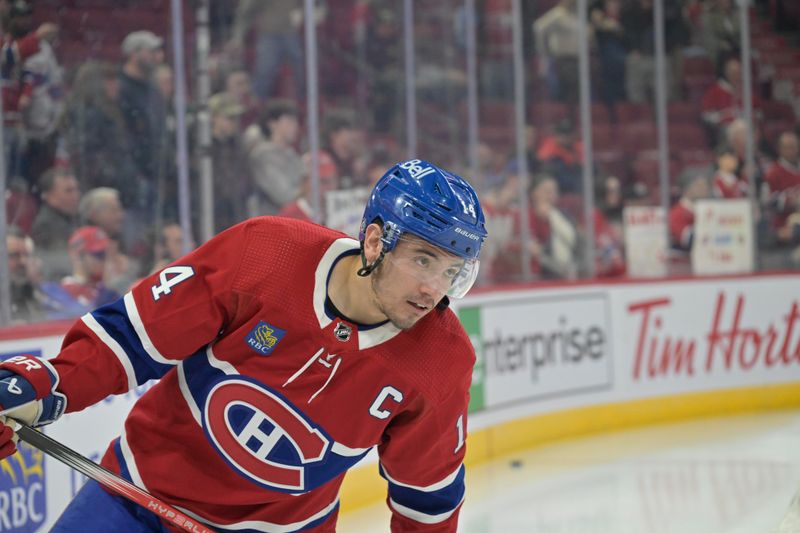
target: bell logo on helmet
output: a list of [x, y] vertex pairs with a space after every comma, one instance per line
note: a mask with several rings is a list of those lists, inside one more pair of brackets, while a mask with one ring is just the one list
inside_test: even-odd
[[413, 159], [399, 164], [399, 167], [404, 169], [408, 171], [411, 177], [418, 180], [427, 175], [432, 174], [436, 169], [430, 166], [425, 166], [421, 165], [421, 160], [417, 159]]
[[463, 236], [473, 240], [479, 240], [479, 236], [473, 233], [464, 230], [458, 227], [457, 227], [453, 230], [457, 233]]

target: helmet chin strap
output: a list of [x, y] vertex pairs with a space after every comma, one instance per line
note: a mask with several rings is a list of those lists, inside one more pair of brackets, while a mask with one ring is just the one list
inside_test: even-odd
[[378, 267], [383, 260], [385, 255], [385, 252], [382, 248], [379, 255], [374, 262], [368, 265], [366, 259], [364, 251], [364, 244], [365, 243], [361, 242], [361, 258], [362, 266], [357, 272], [358, 276], [362, 277], [366, 277], [370, 275], [374, 269]]

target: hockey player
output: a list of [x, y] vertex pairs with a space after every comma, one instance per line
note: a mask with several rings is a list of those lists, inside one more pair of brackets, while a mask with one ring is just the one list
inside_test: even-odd
[[[479, 251], [486, 236], [482, 211], [474, 190], [465, 181], [425, 161], [413, 160], [394, 165], [377, 183], [365, 208], [359, 242], [312, 223], [271, 217], [254, 218], [223, 232], [195, 251], [139, 283], [120, 300], [83, 316], [66, 335], [61, 353], [49, 362], [21, 355], [0, 364], [0, 407], [11, 416], [39, 426], [153, 379], [160, 380], [134, 406], [119, 438], [111, 443], [101, 463], [215, 530], [243, 532], [334, 531], [339, 506], [338, 491], [346, 471], [377, 446], [381, 474], [387, 481], [392, 531], [455, 531], [464, 492], [464, 464], [467, 404], [475, 351], [447, 301], [464, 296], [477, 276]], [[67, 508], [52, 531], [171, 531], [155, 515], [88, 482]], [[0, 425], [0, 456], [13, 454], [10, 429]]]

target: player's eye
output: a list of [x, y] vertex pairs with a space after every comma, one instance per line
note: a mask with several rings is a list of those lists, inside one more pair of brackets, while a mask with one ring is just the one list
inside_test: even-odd
[[447, 279], [451, 281], [457, 277], [461, 269], [458, 267], [451, 267], [447, 269], [446, 269], [444, 273], [444, 275]]
[[416, 266], [420, 267], [424, 269], [428, 269], [431, 265], [431, 261], [429, 257], [425, 256], [417, 256], [414, 260]]

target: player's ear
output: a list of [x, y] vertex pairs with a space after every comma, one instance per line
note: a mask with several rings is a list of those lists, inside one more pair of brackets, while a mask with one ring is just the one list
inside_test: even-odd
[[376, 223], [373, 223], [368, 225], [365, 232], [364, 245], [364, 253], [368, 264], [370, 264], [378, 257], [383, 246], [381, 239], [382, 233], [382, 229], [380, 225]]

